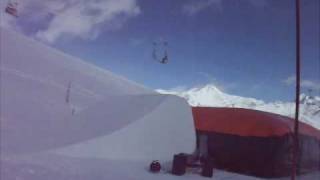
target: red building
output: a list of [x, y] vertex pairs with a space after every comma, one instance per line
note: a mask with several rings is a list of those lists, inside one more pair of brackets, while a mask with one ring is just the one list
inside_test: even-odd
[[[293, 134], [294, 120], [288, 117], [283, 116], [271, 113], [253, 110], [237, 108], [220, 108], [198, 107], [193, 107], [192, 109], [197, 135], [197, 148], [206, 147], [205, 151], [214, 164], [216, 168], [248, 175], [262, 177], [274, 177], [289, 176], [291, 172], [291, 165], [293, 141]], [[320, 131], [313, 127], [304, 123], [300, 122], [299, 140], [300, 144], [299, 158], [299, 173], [305, 173], [313, 171], [320, 170]]]

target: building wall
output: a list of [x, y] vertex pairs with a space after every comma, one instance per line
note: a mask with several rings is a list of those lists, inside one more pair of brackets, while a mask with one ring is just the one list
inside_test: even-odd
[[[262, 177], [278, 177], [289, 176], [291, 172], [292, 152], [292, 135], [261, 137], [254, 137], [233, 135], [213, 132], [204, 132], [198, 131], [198, 134], [204, 134], [208, 135], [208, 153], [216, 168], [248, 175]], [[312, 171], [319, 170], [320, 154], [319, 146], [320, 141], [310, 136], [300, 135], [301, 149], [299, 158], [300, 166], [300, 173], [306, 173]]]

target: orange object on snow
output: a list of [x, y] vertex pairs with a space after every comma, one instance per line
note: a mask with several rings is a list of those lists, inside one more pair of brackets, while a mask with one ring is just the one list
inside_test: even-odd
[[[294, 139], [294, 119], [284, 116], [272, 113], [254, 110], [238, 108], [223, 108], [201, 107], [193, 107], [192, 111], [197, 134], [197, 152], [205, 151], [208, 157], [212, 162], [215, 168], [247, 175], [268, 178], [290, 176], [292, 171], [292, 162]], [[298, 136], [299, 142], [299, 168], [303, 170], [301, 173], [315, 172], [319, 170], [320, 154], [320, 131], [312, 126], [299, 121], [299, 132]]]
[[[193, 107], [192, 109], [195, 125], [197, 130], [202, 131], [212, 132], [223, 133], [242, 136], [263, 137], [276, 136], [282, 136], [288, 134], [293, 133], [294, 127], [294, 122], [292, 118], [272, 113], [254, 110], [238, 108], [222, 108], [200, 107]], [[310, 136], [315, 137], [320, 140], [320, 131], [313, 127], [300, 121], [299, 132], [301, 134]]]

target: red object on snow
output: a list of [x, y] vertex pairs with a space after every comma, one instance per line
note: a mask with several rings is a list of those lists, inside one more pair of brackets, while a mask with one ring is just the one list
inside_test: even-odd
[[161, 168], [161, 163], [160, 165], [159, 161], [152, 161], [150, 165], [150, 171], [155, 173], [160, 172]]
[[18, 3], [14, 2], [16, 3], [9, 2], [5, 10], [6, 12], [7, 13], [13, 16], [18, 17], [18, 13], [17, 9]]
[[[274, 177], [290, 176], [292, 167], [292, 158], [294, 127], [294, 119], [276, 114], [254, 110], [238, 108], [223, 108], [201, 107], [193, 107], [192, 111], [197, 134], [197, 147], [198, 151], [202, 147], [206, 147], [208, 156], [212, 161], [215, 168], [238, 173], [245, 174], [252, 176], [265, 177], [269, 178]], [[306, 173], [320, 170], [320, 130], [313, 127], [303, 122], [299, 122], [299, 169], [299, 173]], [[204, 135], [206, 142], [200, 141]], [[206, 146], [201, 146], [202, 143], [206, 143]]]

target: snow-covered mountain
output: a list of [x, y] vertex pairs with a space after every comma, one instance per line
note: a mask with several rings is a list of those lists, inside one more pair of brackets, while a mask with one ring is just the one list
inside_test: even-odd
[[[155, 91], [164, 94], [170, 94], [179, 96], [185, 98], [191, 106], [221, 107], [233, 107], [253, 109], [258, 110], [270, 112], [287, 116], [294, 117], [295, 109], [295, 102], [284, 102], [280, 101], [272, 102], [266, 102], [253, 98], [237, 96], [228, 94], [219, 90], [215, 85], [210, 84], [200, 87], [192, 88], [188, 90], [184, 91], [165, 90], [159, 89]], [[314, 96], [308, 96], [304, 94], [301, 94], [300, 99], [301, 104], [300, 109], [300, 116], [301, 120], [316, 127], [320, 129], [320, 97]]]
[[205, 85], [207, 86], [193, 88], [186, 91], [180, 92], [175, 91], [157, 90], [159, 93], [176, 95], [184, 98], [188, 101], [191, 106], [195, 106], [224, 107], [239, 107], [250, 108], [255, 107], [255, 106], [264, 104], [264, 102], [260, 100], [257, 100], [253, 98], [248, 98], [237, 96], [227, 94], [223, 92], [213, 85]]

